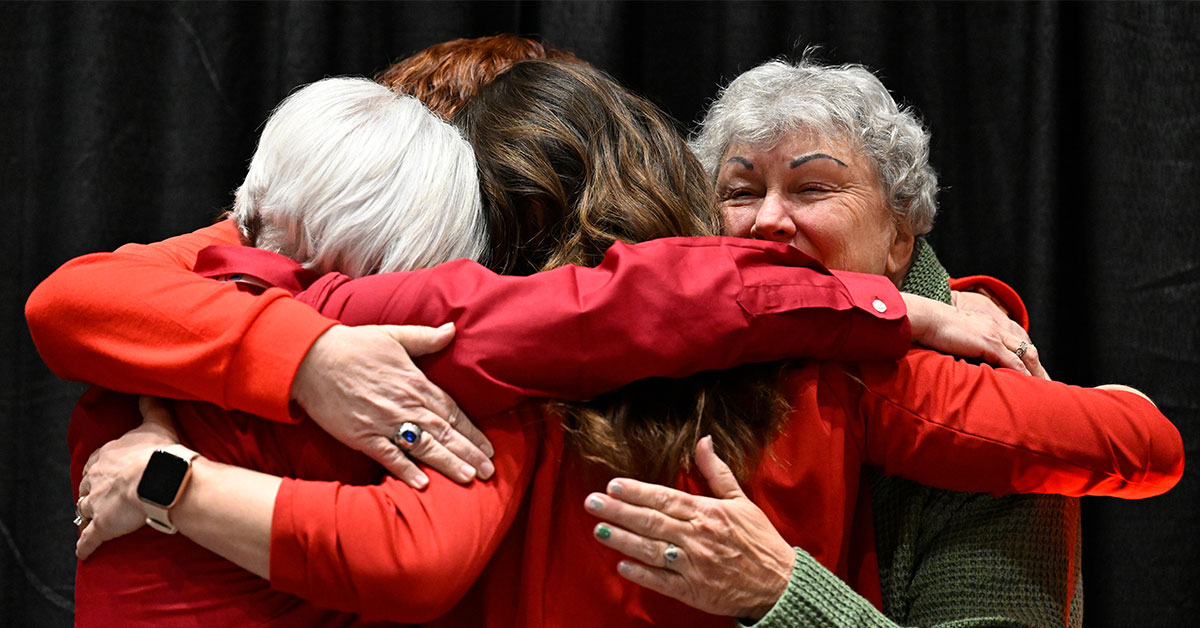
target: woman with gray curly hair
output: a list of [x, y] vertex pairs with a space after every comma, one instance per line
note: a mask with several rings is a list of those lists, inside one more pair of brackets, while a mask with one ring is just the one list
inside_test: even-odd
[[[702, 608], [771, 608], [759, 626], [1021, 625], [1080, 625], [1082, 617], [1079, 569], [1078, 500], [1044, 494], [998, 498], [932, 489], [894, 477], [874, 476], [855, 516], [861, 569], [842, 582], [801, 548], [789, 548], [709, 448], [697, 448], [697, 463], [709, 479], [714, 499], [621, 478], [595, 514], [622, 531], [602, 542], [644, 562], [644, 548], [667, 541], [693, 559], [690, 571], [681, 574], [652, 564], [624, 560], [619, 571], [635, 582]], [[929, 134], [914, 112], [898, 105], [877, 77], [861, 65], [827, 66], [806, 58], [798, 63], [771, 60], [741, 75], [723, 89], [705, 116], [692, 146], [716, 186], [726, 234], [788, 242], [834, 269], [884, 274], [902, 289], [1007, 320], [1007, 312], [1026, 326], [1025, 308], [1013, 290], [990, 277], [951, 281], [923, 237], [931, 230], [937, 210], [937, 177], [929, 162]], [[1036, 374], [1047, 377], [1024, 331], [1010, 348]], [[769, 569], [790, 552], [795, 556], [790, 572]], [[950, 287], [1001, 296], [999, 307], [977, 292], [952, 293]], [[927, 382], [932, 392], [945, 382]]]

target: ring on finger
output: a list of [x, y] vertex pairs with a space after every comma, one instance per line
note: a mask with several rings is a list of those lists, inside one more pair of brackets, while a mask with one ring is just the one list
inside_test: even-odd
[[393, 441], [401, 450], [408, 451], [414, 448], [419, 442], [423, 433], [422, 428], [414, 423], [410, 422], [403, 422], [396, 430], [392, 438]]
[[671, 543], [669, 543], [663, 552], [663, 557], [667, 567], [671, 566], [681, 556], [681, 551], [678, 547]]
[[81, 503], [86, 496], [80, 496], [75, 503], [74, 511], [75, 515], [73, 520], [73, 524], [77, 527], [83, 524], [85, 519], [82, 514], [80, 509]]
[[1014, 351], [1015, 355], [1019, 358], [1023, 358], [1023, 357], [1030, 347], [1030, 343], [1026, 341], [1022, 341], [1019, 345]]

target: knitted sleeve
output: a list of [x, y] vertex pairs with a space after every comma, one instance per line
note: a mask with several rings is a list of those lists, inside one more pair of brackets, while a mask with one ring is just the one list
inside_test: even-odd
[[1080, 557], [1080, 500], [1054, 495], [1014, 495], [1001, 498], [933, 489], [896, 477], [879, 477], [871, 485], [884, 609], [888, 616], [907, 626], [997, 627], [1081, 626], [1083, 598]]
[[1047, 495], [1018, 495], [995, 499], [986, 496], [930, 489], [902, 479], [888, 477], [873, 483], [873, 504], [889, 512], [877, 513], [877, 520], [891, 527], [878, 530], [880, 572], [886, 615], [798, 547], [790, 581], [782, 597], [763, 619], [752, 625], [758, 628], [842, 627], [849, 628], [1041, 628], [1047, 626], [1082, 626], [1082, 581], [1080, 577], [1079, 500]]
[[[928, 488], [903, 478], [875, 476], [871, 486], [884, 614], [799, 548], [788, 588], [773, 609], [756, 626], [760, 628], [837, 627], [1035, 628], [1050, 626], [1081, 627], [1083, 595], [1080, 567], [1079, 499], [1050, 495], [1014, 495], [1000, 498]], [[927, 243], [918, 238], [913, 264], [902, 290], [948, 302], [949, 296], [948, 275]]]

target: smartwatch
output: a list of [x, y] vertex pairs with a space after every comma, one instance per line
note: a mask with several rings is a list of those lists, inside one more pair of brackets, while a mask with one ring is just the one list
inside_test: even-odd
[[169, 511], [178, 501], [182, 495], [191, 474], [191, 463], [199, 454], [181, 445], [173, 445], [162, 449], [154, 451], [142, 475], [137, 488], [137, 494], [147, 515], [146, 523], [151, 527], [166, 534], [175, 534], [177, 529], [170, 520]]

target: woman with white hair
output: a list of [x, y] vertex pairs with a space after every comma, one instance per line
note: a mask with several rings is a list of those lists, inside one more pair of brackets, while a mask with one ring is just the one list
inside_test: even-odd
[[[637, 560], [623, 562], [622, 573], [635, 582], [706, 609], [747, 616], [747, 609], [769, 609], [762, 626], [1025, 625], [1080, 625], [1079, 501], [1059, 496], [1014, 496], [999, 498], [939, 490], [876, 473], [856, 517], [859, 565], [843, 583], [801, 548], [791, 548], [747, 498], [712, 449], [697, 453], [716, 500], [623, 479], [614, 481], [624, 490], [606, 496], [597, 514], [620, 531], [602, 542]], [[705, 116], [692, 145], [715, 184], [727, 234], [789, 243], [836, 269], [882, 274], [905, 291], [998, 314], [1000, 310], [978, 294], [951, 291], [977, 289], [1000, 298], [1002, 307], [1025, 326], [1025, 308], [1011, 288], [985, 277], [951, 281], [923, 237], [931, 230], [937, 209], [937, 178], [929, 162], [929, 134], [912, 111], [899, 106], [878, 78], [860, 65], [828, 66], [806, 59], [796, 63], [772, 61], [745, 72], [723, 89]], [[687, 571], [671, 571], [645, 549], [669, 542], [694, 558]], [[1009, 350], [1028, 359], [1036, 352], [1024, 334]], [[945, 393], [952, 382], [917, 380], [913, 385]]]

